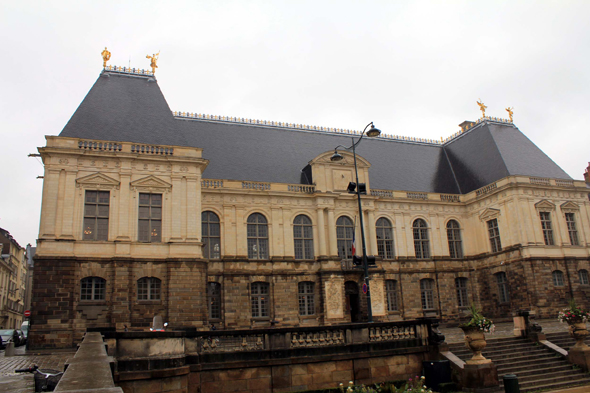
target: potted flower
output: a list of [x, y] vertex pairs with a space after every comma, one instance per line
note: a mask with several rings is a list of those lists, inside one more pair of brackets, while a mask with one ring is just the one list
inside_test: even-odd
[[590, 314], [585, 310], [578, 307], [575, 301], [572, 297], [569, 302], [568, 307], [559, 312], [558, 317], [558, 321], [568, 323], [570, 335], [577, 341], [574, 347], [579, 349], [588, 348], [584, 342], [585, 337], [589, 334], [586, 327], [586, 323]]
[[495, 328], [493, 321], [483, 316], [480, 310], [472, 303], [468, 310], [470, 315], [470, 319], [468, 323], [459, 326], [464, 332], [466, 345], [474, 354], [472, 358], [465, 363], [470, 364], [484, 364], [489, 363], [492, 361], [485, 358], [481, 353], [486, 346], [485, 335], [484, 333], [493, 333]]

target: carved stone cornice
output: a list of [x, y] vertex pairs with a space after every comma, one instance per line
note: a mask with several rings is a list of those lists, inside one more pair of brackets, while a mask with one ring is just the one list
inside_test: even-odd
[[89, 175], [76, 179], [76, 187], [79, 188], [108, 189], [120, 189], [120, 182], [102, 173], [96, 173]]
[[159, 192], [170, 192], [173, 185], [153, 175], [150, 175], [143, 178], [130, 182], [130, 188], [135, 191], [143, 191], [150, 192], [154, 191]]

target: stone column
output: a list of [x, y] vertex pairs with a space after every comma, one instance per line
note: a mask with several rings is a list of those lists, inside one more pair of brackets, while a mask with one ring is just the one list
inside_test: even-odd
[[330, 256], [334, 256], [338, 255], [337, 243], [336, 224], [334, 211], [331, 207], [328, 210], [328, 231], [329, 237], [328, 252]]
[[317, 208], [317, 227], [319, 246], [319, 256], [327, 256], [326, 238], [325, 227], [324, 212], [324, 208]]
[[130, 183], [131, 175], [128, 173], [122, 173], [120, 177], [120, 188], [118, 205], [118, 227], [116, 241], [130, 241], [131, 239], [130, 214], [132, 198], [130, 194]]
[[76, 178], [77, 171], [73, 170], [66, 170], [63, 187], [64, 189], [63, 195], [64, 205], [62, 209], [62, 215], [61, 219], [62, 223], [62, 227], [60, 233], [60, 238], [65, 239], [74, 239], [73, 232], [73, 224], [75, 204]]
[[182, 178], [178, 175], [172, 176], [171, 205], [171, 209], [172, 217], [171, 221], [170, 242], [177, 242], [182, 240], [181, 230], [182, 224], [183, 219], [185, 219], [182, 214], [182, 200], [181, 191]]
[[200, 183], [199, 179], [190, 178], [192, 179], [187, 179], [186, 186], [186, 208], [187, 212], [186, 217], [186, 239], [193, 242], [201, 240], [201, 221], [200, 217], [201, 211], [200, 195], [199, 191]]
[[42, 206], [41, 210], [43, 213], [41, 217], [39, 236], [41, 238], [56, 238], [56, 219], [58, 200], [59, 170], [51, 169], [46, 169], [44, 177], [42, 200]]
[[367, 251], [369, 255], [377, 255], [378, 251], [376, 235], [376, 229], [375, 224], [376, 224], [374, 212], [375, 211], [369, 210], [367, 212], [368, 218], [366, 221], [366, 227], [368, 227], [368, 239], [366, 239], [367, 243], [368, 250]]

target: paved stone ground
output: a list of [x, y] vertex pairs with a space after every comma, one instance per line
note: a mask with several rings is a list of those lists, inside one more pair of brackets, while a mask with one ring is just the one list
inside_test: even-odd
[[15, 369], [30, 367], [36, 365], [43, 369], [51, 369], [59, 371], [63, 371], [67, 359], [74, 357], [75, 351], [55, 351], [51, 352], [45, 351], [26, 351], [25, 346], [15, 347], [15, 356], [5, 357], [5, 350], [0, 350], [0, 393], [30, 393], [34, 391], [34, 375], [29, 373], [21, 374], [14, 373]]
[[[538, 323], [543, 329], [543, 333], [552, 333], [557, 332], [568, 333], [568, 324], [558, 322], [557, 319], [539, 319], [534, 321]], [[486, 333], [486, 338], [495, 338], [514, 337], [514, 331], [513, 333], [514, 326], [513, 322], [503, 322], [495, 324], [495, 330], [493, 334]], [[445, 341], [448, 343], [458, 343], [464, 341], [464, 335], [462, 330], [458, 327], [442, 327], [438, 329], [445, 335]]]

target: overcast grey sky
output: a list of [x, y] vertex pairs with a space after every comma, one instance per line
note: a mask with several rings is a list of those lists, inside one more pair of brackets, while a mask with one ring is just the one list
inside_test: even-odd
[[487, 115], [507, 118], [506, 107], [514, 107], [514, 124], [572, 177], [580, 180], [589, 160], [590, 132], [585, 128], [590, 122], [590, 22], [590, 1], [252, 1], [15, 1], [1, 0], [0, 5], [1, 81], [0, 226], [10, 231], [22, 246], [36, 241], [41, 200], [43, 167], [37, 159], [26, 156], [45, 144], [44, 136], [59, 134], [102, 70], [101, 52], [106, 45], [113, 55], [109, 64], [148, 69], [146, 55], [161, 51], [156, 77], [172, 110], [260, 119], [361, 130], [370, 120], [385, 133], [439, 139], [459, 130], [458, 124], [465, 120], [476, 120], [481, 114], [476, 102], [479, 98], [488, 106]]

